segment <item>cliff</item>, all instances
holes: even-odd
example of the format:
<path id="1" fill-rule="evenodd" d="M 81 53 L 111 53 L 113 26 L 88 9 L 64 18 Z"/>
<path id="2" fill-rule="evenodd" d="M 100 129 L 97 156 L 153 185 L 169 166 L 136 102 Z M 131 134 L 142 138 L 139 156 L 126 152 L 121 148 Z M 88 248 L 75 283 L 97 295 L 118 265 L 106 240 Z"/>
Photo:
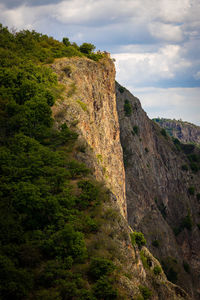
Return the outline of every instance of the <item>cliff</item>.
<path id="1" fill-rule="evenodd" d="M 145 293 L 152 292 L 151 299 L 189 299 L 186 293 L 180 288 L 167 280 L 158 262 L 146 248 L 140 249 L 132 244 L 130 238 L 132 231 L 127 222 L 127 208 L 126 203 L 128 203 L 128 214 L 130 223 L 133 229 L 139 228 L 141 217 L 145 215 L 145 211 L 146 207 L 141 205 L 146 202 L 146 196 L 144 192 L 144 198 L 140 204 L 140 214 L 133 202 L 131 211 L 129 189 L 132 193 L 136 193 L 125 179 L 123 156 L 120 139 L 120 125 L 121 127 L 121 135 L 126 139 L 122 127 L 122 121 L 119 126 L 118 113 L 121 121 L 120 106 L 117 113 L 115 86 L 115 69 L 112 60 L 107 57 L 98 62 L 94 62 L 85 58 L 69 58 L 57 59 L 51 66 L 52 70 L 57 73 L 59 81 L 63 84 L 63 93 L 62 98 L 53 106 L 53 112 L 57 126 L 65 122 L 70 128 L 74 128 L 79 134 L 79 152 L 76 153 L 76 157 L 87 164 L 94 172 L 96 179 L 103 180 L 112 193 L 112 201 L 109 207 L 116 211 L 120 210 L 120 215 L 105 216 L 105 230 L 107 231 L 110 217 L 112 221 L 109 230 L 109 236 L 115 244 L 115 252 L 114 261 L 119 266 L 122 271 L 118 284 L 125 293 L 128 299 L 143 299 Z M 139 176 L 139 172 L 143 173 L 138 163 L 137 181 L 142 182 L 143 177 Z M 130 136 L 127 139 L 127 149 L 132 146 Z M 128 202 L 126 202 L 125 187 L 127 183 L 127 196 Z M 159 275 L 154 271 L 155 267 L 159 269 Z M 102 238 L 101 234 L 97 234 L 97 238 L 101 240 Z M 133 160 L 135 166 L 139 157 Z M 156 210 L 156 214 L 159 214 L 159 210 Z M 146 123 L 146 127 L 149 122 L 144 120 Z M 142 292 L 143 288 L 148 290 Z M 116 253 L 120 250 L 120 255 Z M 141 122 L 140 126 L 144 126 Z M 123 138 L 122 145 L 124 147 Z M 128 172 L 126 176 L 128 179 Z M 139 196 L 142 198 L 143 194 Z M 102 239 L 102 246 L 104 242 Z"/>
<path id="2" fill-rule="evenodd" d="M 155 256 L 159 258 L 164 268 L 169 279 L 183 287 L 189 292 L 194 299 L 199 299 L 199 292 L 200 258 L 199 254 L 200 244 L 200 234 L 199 225 L 200 221 L 199 210 L 199 198 L 200 186 L 198 168 L 194 170 L 188 168 L 189 160 L 190 156 L 198 160 L 200 156 L 199 150 L 192 145 L 186 146 L 179 144 L 174 144 L 169 136 L 154 122 L 149 119 L 143 110 L 138 99 L 132 95 L 117 83 L 116 87 L 117 103 L 119 116 L 121 141 L 123 149 L 126 178 L 126 188 L 128 220 L 131 227 L 142 231 L 145 235 L 147 239 L 149 248 Z M 191 151 L 196 151 L 195 154 Z"/>
<path id="3" fill-rule="evenodd" d="M 160 125 L 160 126 L 166 130 L 169 135 L 179 139 L 181 142 L 186 143 L 191 143 L 200 144 L 200 127 L 191 123 L 178 120 L 173 120 L 161 118 L 156 118 L 152 120 L 154 121 Z"/>
<path id="4" fill-rule="evenodd" d="M 86 146 L 90 154 L 93 158 L 92 160 L 85 155 L 82 155 L 83 161 L 87 163 L 93 169 L 97 180 L 106 180 L 107 185 L 116 197 L 118 203 L 122 214 L 125 218 L 127 212 L 126 208 L 125 193 L 125 175 L 122 156 L 123 157 L 120 141 L 118 116 L 116 108 L 115 91 L 115 70 L 109 59 L 105 58 L 99 63 L 86 59 L 73 58 L 69 59 L 65 59 L 57 60 L 52 66 L 53 70 L 57 73 L 60 81 L 65 87 L 65 92 L 61 101 L 56 103 L 53 110 L 55 118 L 58 122 L 61 120 L 62 123 L 66 122 L 71 126 L 76 123 L 76 126 L 80 135 L 80 146 L 84 147 Z"/>
<path id="5" fill-rule="evenodd" d="M 24 30 L 18 33 L 11 33 L 0 25 L 1 46 L 0 69 L 0 153 L 1 159 L 0 198 L 0 267 L 0 299 L 32 300 L 49 299 L 63 300 L 132 299 L 136 300 L 151 299 L 190 299 L 187 293 L 180 287 L 168 281 L 159 262 L 147 249 L 144 235 L 134 230 L 143 223 L 141 217 L 146 215 L 145 208 L 146 195 L 135 189 L 133 199 L 129 198 L 127 187 L 131 179 L 124 169 L 124 161 L 127 169 L 130 151 L 122 151 L 121 140 L 127 136 L 127 150 L 140 147 L 145 139 L 152 143 L 151 152 L 156 154 L 157 172 L 161 172 L 162 177 L 156 180 L 161 185 L 165 184 L 167 151 L 174 147 L 174 160 L 179 162 L 177 152 L 185 158 L 185 151 L 192 171 L 198 173 L 198 152 L 195 147 L 185 148 L 179 143 L 175 145 L 166 142 L 167 136 L 159 137 L 159 129 L 155 127 L 152 134 L 149 121 L 139 106 L 135 107 L 134 97 L 119 86 L 120 92 L 131 99 L 116 97 L 114 64 L 107 53 L 95 53 L 91 51 L 95 46 L 85 43 L 79 47 L 65 38 L 63 43 L 33 31 Z M 137 150 L 132 171 L 138 186 L 142 187 L 146 161 L 141 160 L 143 147 Z M 132 114 L 134 108 L 138 108 L 138 126 L 134 125 L 131 131 L 132 136 L 140 134 L 139 126 L 145 123 L 144 132 L 149 138 L 140 137 L 133 142 L 129 134 L 130 120 L 134 121 Z M 194 211 L 189 211 L 189 202 L 187 215 L 176 230 L 178 240 L 185 229 L 192 231 Z M 188 189 L 191 198 L 191 204 L 196 204 L 193 200 L 196 186 Z M 125 112 L 117 112 L 116 100 L 120 101 Z M 160 206 L 163 200 L 159 198 L 155 200 L 165 216 L 165 207 Z M 137 204 L 137 194 L 142 200 L 143 208 Z M 188 167 L 184 165 L 183 171 L 191 177 Z M 188 247 L 187 238 L 185 251 L 192 249 L 192 255 L 196 249 Z M 144 221 L 144 229 L 150 234 L 151 226 L 146 226 Z M 154 213 L 161 225 L 158 208 Z M 127 218 L 127 198 L 128 200 L 128 216 L 133 229 L 129 225 Z M 145 182 L 144 189 L 149 187 L 149 196 L 153 190 Z M 130 209 L 130 202 L 135 206 L 135 211 Z M 167 187 L 161 186 L 167 195 Z M 189 265 L 185 264 L 185 269 L 189 270 Z M 169 231 L 166 227 L 166 240 Z M 170 269 L 173 276 L 177 273 Z M 156 140 L 157 151 L 154 146 Z M 145 152 L 149 151 L 146 145 Z"/>

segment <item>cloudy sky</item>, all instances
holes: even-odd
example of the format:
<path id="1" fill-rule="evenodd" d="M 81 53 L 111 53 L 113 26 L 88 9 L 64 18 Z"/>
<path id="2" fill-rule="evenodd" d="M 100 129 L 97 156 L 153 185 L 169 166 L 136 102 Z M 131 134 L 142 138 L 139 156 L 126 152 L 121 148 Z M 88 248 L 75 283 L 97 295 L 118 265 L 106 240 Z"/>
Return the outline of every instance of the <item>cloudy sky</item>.
<path id="1" fill-rule="evenodd" d="M 116 60 L 117 79 L 119 83 L 126 87 L 136 96 L 140 99 L 143 107 L 150 117 L 163 117 L 181 119 L 200 125 L 200 0 L 71 0 L 0 0 L 0 22 L 10 28 L 35 30 L 52 36 L 60 40 L 65 36 L 78 43 L 89 42 L 95 44 L 97 49 L 109 51 Z"/>

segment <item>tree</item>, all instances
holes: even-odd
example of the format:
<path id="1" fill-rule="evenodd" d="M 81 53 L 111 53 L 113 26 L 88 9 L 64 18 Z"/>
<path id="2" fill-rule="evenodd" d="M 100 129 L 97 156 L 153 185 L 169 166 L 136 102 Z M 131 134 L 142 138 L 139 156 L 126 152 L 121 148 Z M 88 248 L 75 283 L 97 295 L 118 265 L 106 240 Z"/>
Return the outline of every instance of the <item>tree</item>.
<path id="1" fill-rule="evenodd" d="M 69 40 L 69 38 L 65 37 L 64 36 L 63 40 L 62 40 L 64 45 L 68 47 L 68 46 L 72 45 L 71 44 Z"/>
<path id="2" fill-rule="evenodd" d="M 87 54 L 91 54 L 94 50 L 96 48 L 93 44 L 89 43 L 83 43 L 80 47 L 80 51 L 83 53 Z"/>

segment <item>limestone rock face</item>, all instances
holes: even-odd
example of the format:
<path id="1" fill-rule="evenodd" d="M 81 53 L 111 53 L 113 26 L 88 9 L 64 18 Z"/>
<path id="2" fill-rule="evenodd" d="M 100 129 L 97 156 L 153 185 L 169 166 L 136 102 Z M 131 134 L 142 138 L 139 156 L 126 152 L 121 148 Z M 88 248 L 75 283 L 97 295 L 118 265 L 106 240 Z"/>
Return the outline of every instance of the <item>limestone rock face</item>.
<path id="1" fill-rule="evenodd" d="M 93 155 L 93 160 L 84 161 L 89 164 L 94 170 L 97 180 L 104 180 L 106 184 L 111 190 L 116 197 L 118 203 L 123 216 L 126 217 L 125 184 L 125 176 L 122 150 L 120 140 L 118 116 L 116 107 L 115 84 L 115 70 L 114 65 L 111 59 L 106 58 L 97 63 L 85 58 L 64 58 L 56 61 L 52 66 L 53 70 L 58 74 L 59 81 L 64 85 L 65 90 L 63 94 L 63 99 L 55 105 L 53 111 L 58 123 L 62 123 L 66 122 L 70 127 L 75 123 L 80 135 L 80 143 L 84 143 L 85 140 L 90 149 L 90 156 Z"/>
<path id="2" fill-rule="evenodd" d="M 199 144 L 200 146 L 200 127 L 196 125 L 178 120 L 173 120 L 161 118 L 152 119 L 159 124 L 162 128 L 166 129 L 168 133 L 172 136 L 179 139 L 181 142 L 186 143 L 192 143 Z"/>
<path id="3" fill-rule="evenodd" d="M 104 241 L 106 235 L 99 231 L 96 236 L 97 240 L 105 244 L 105 251 L 108 246 L 113 253 L 114 262 L 119 268 L 122 274 L 119 278 L 117 283 L 120 290 L 124 290 L 128 299 L 143 299 L 141 292 L 141 287 L 152 292 L 151 300 L 180 299 L 190 299 L 187 293 L 179 287 L 168 281 L 157 259 L 154 258 L 147 248 L 138 249 L 137 244 L 133 245 L 130 238 L 132 231 L 127 221 L 127 213 L 125 184 L 127 181 L 127 191 L 129 208 L 131 202 L 128 191 L 135 195 L 136 193 L 129 178 L 129 173 L 126 174 L 128 180 L 125 180 L 125 174 L 122 148 L 120 138 L 120 128 L 118 114 L 122 120 L 120 104 L 117 110 L 115 87 L 115 69 L 112 60 L 107 57 L 98 62 L 94 62 L 86 58 L 66 58 L 58 59 L 50 66 L 57 75 L 63 91 L 62 96 L 56 103 L 53 108 L 53 115 L 56 122 L 55 126 L 59 127 L 61 124 L 65 123 L 79 133 L 79 148 L 76 155 L 79 160 L 84 162 L 93 170 L 97 180 L 103 180 L 111 192 L 111 198 L 110 203 L 105 203 L 105 223 L 102 227 L 102 231 L 108 232 L 108 240 Z M 147 188 L 146 186 L 144 192 L 140 195 L 141 201 L 140 205 L 132 204 L 132 210 L 129 210 L 129 220 L 133 227 L 138 226 L 142 220 L 140 216 L 145 216 L 145 206 L 141 207 L 145 202 L 147 207 L 151 202 L 146 194 Z M 143 171 L 139 162 L 141 158 L 138 156 L 134 162 L 136 169 L 136 176 L 133 174 L 139 183 L 143 179 Z M 124 130 L 121 122 L 121 133 L 129 146 L 127 148 L 132 147 L 132 139 L 124 133 L 129 132 L 129 127 Z M 148 129 L 149 123 L 144 114 L 140 116 L 141 125 Z M 155 266 L 162 271 L 157 276 L 154 272 Z M 147 141 L 148 147 L 154 150 L 154 141 L 150 146 Z M 159 210 L 155 208 L 155 215 L 159 214 Z M 143 260 L 150 264 L 145 267 Z M 169 239 L 168 232 L 166 228 L 166 238 Z M 158 163 L 155 168 L 161 167 Z M 151 133 L 148 138 L 151 139 Z"/>
<path id="4" fill-rule="evenodd" d="M 183 151 L 176 148 L 170 137 L 163 135 L 161 129 L 156 123 L 149 119 L 143 110 L 138 99 L 129 93 L 128 91 L 117 84 L 116 87 L 117 103 L 120 126 L 120 133 L 124 156 L 126 179 L 126 188 L 128 219 L 130 226 L 143 232 L 148 242 L 148 246 L 152 253 L 162 261 L 169 278 L 181 286 L 189 292 L 194 299 L 199 299 L 200 292 L 199 288 L 200 284 L 199 278 L 200 274 L 200 232 L 199 228 L 200 218 L 199 214 L 200 210 L 198 196 L 200 192 L 200 186 L 199 173 L 193 173 L 189 168 L 185 170 L 182 166 L 189 162 Z M 200 155 L 197 148 L 197 157 Z M 125 111 L 129 105 L 129 111 Z"/>

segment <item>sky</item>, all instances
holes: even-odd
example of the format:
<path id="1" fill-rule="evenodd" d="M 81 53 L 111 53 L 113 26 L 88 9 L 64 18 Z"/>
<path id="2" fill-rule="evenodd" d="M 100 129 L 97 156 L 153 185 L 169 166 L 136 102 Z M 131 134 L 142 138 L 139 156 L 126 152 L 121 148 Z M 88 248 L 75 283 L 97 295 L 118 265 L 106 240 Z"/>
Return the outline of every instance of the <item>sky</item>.
<path id="1" fill-rule="evenodd" d="M 140 99 L 142 106 L 150 118 L 159 117 L 180 119 L 200 125 L 200 0 L 70 0 L 0 0 L 0 23 L 9 28 L 17 30 L 27 29 L 50 35 L 59 40 L 66 36 L 73 42 L 80 44 L 87 42 L 94 44 L 100 50 L 110 52 L 115 61 L 117 81 L 131 91 L 134 95 Z"/>

